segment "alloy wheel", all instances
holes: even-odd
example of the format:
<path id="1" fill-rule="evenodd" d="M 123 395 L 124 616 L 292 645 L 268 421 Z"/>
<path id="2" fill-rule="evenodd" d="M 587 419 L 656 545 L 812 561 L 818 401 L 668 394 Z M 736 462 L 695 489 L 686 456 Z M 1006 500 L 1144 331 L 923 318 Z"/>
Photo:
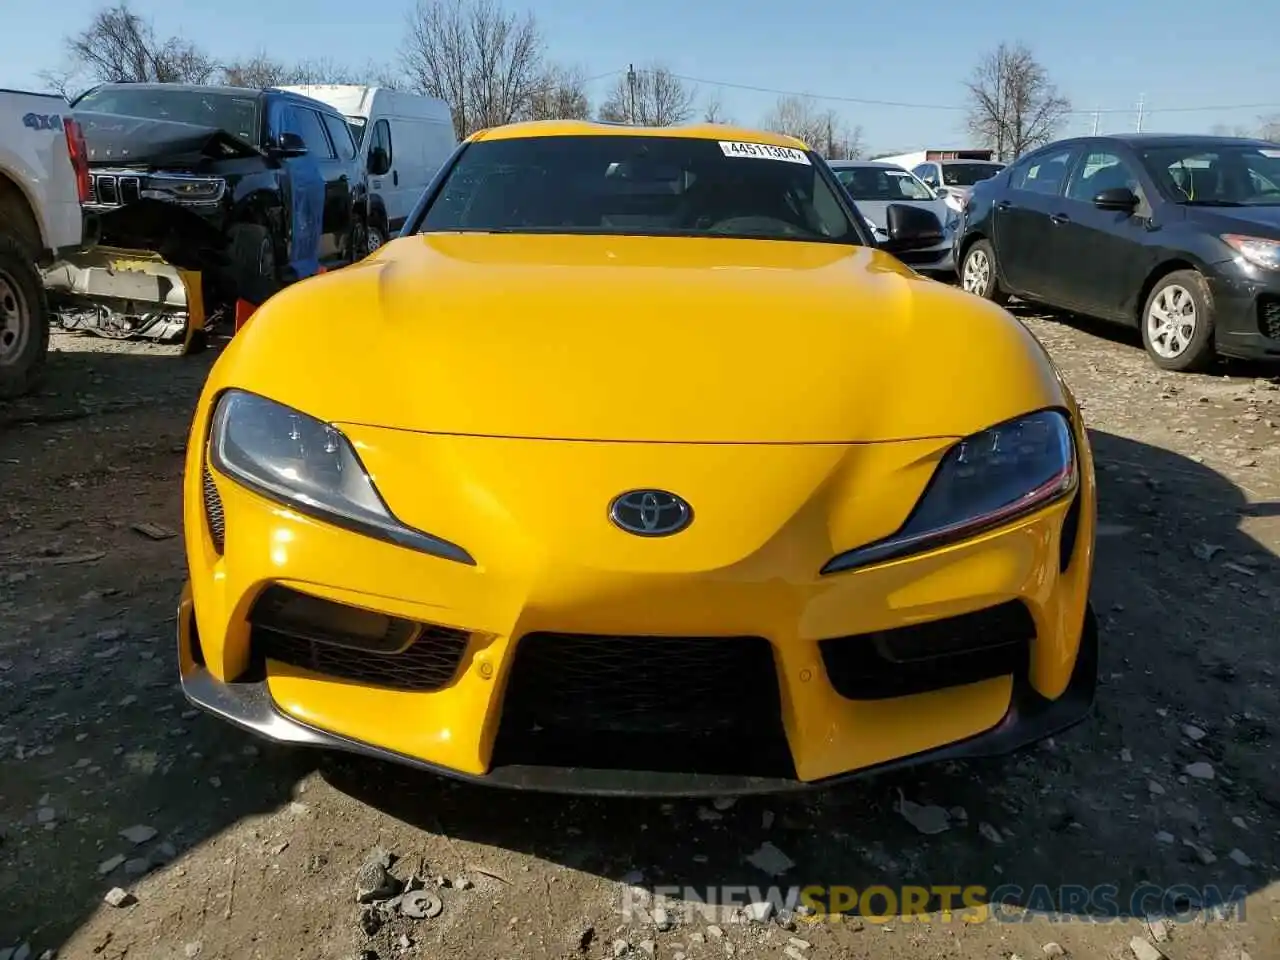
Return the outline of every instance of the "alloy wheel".
<path id="1" fill-rule="evenodd" d="M 991 274 L 991 265 L 989 259 L 982 249 L 974 249 L 967 257 L 964 264 L 962 279 L 962 286 L 965 291 L 981 296 L 987 289 Z"/>
<path id="2" fill-rule="evenodd" d="M 1198 319 L 1195 299 L 1186 288 L 1177 284 L 1169 284 L 1153 299 L 1146 318 L 1148 340 L 1154 352 L 1164 359 L 1176 359 L 1188 348 L 1195 333 Z"/>

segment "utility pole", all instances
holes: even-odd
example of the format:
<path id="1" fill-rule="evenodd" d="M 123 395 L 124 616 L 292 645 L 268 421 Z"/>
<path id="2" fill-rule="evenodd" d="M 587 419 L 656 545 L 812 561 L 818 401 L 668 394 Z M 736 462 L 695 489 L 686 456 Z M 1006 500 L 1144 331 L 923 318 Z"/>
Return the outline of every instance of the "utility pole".
<path id="1" fill-rule="evenodd" d="M 1137 132 L 1141 134 L 1144 118 L 1144 108 L 1145 94 L 1140 94 L 1137 106 Z"/>
<path id="2" fill-rule="evenodd" d="M 833 124 L 831 116 L 828 114 L 827 123 L 827 159 L 833 159 L 834 148 L 833 131 Z"/>
<path id="3" fill-rule="evenodd" d="M 627 73 L 630 97 L 629 121 L 632 125 L 636 125 L 636 76 L 633 65 L 629 64 L 628 75 Z"/>
<path id="4" fill-rule="evenodd" d="M 1093 113 L 1093 122 L 1092 135 L 1097 137 L 1099 129 L 1100 108 Z"/>

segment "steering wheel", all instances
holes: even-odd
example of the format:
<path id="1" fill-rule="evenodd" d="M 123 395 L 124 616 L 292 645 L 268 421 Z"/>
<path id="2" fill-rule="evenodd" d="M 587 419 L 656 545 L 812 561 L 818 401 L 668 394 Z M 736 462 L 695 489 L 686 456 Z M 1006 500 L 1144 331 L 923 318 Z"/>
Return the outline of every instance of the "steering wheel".
<path id="1" fill-rule="evenodd" d="M 793 224 L 783 219 L 767 216 L 737 216 L 718 221 L 707 228 L 710 233 L 774 234 L 781 233 L 791 236 L 803 235 L 802 231 Z"/>

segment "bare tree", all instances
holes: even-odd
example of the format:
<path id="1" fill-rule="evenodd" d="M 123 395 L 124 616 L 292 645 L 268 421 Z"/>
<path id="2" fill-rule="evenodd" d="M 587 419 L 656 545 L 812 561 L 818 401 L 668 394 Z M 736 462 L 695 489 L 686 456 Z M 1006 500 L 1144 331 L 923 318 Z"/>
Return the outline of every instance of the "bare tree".
<path id="1" fill-rule="evenodd" d="M 250 57 L 232 62 L 223 66 L 223 82 L 231 86 L 261 88 L 291 83 L 291 68 L 283 62 L 271 58 L 264 51 Z"/>
<path id="2" fill-rule="evenodd" d="M 966 84 L 970 100 L 967 124 L 969 131 L 982 145 L 992 148 L 998 160 L 1008 161 L 1052 140 L 1071 109 L 1070 100 L 1060 95 L 1043 67 L 1024 44 L 1002 44 L 982 57 Z"/>
<path id="3" fill-rule="evenodd" d="M 223 82 L 229 85 L 257 88 L 285 85 L 332 84 L 365 84 L 381 86 L 394 86 L 398 83 L 391 74 L 379 76 L 377 66 L 371 63 L 363 70 L 354 69 L 326 58 L 299 61 L 291 64 L 272 58 L 263 51 L 252 56 L 223 65 Z"/>
<path id="4" fill-rule="evenodd" d="M 531 98 L 526 115 L 530 120 L 543 120 L 558 119 L 581 120 L 589 119 L 591 115 L 591 105 L 587 94 L 584 74 L 580 69 L 551 66 L 545 72 L 538 87 Z"/>
<path id="5" fill-rule="evenodd" d="M 1231 125 L 1223 123 L 1212 125 L 1210 132 L 1212 136 L 1235 137 L 1247 138 L 1255 135 L 1254 131 L 1246 125 L 1242 124 Z"/>
<path id="6" fill-rule="evenodd" d="M 795 137 L 828 159 L 856 159 L 863 153 L 862 127 L 848 128 L 832 109 L 821 110 L 812 98 L 793 96 L 784 96 L 779 98 L 763 121 L 765 129 Z"/>
<path id="7" fill-rule="evenodd" d="M 703 121 L 712 124 L 733 124 L 733 119 L 727 115 L 718 90 L 708 96 L 703 109 Z"/>
<path id="8" fill-rule="evenodd" d="M 612 122 L 648 126 L 674 126 L 688 121 L 694 112 L 698 89 L 687 85 L 667 68 L 656 63 L 640 70 L 630 67 L 627 73 L 620 77 L 599 110 L 600 119 Z"/>
<path id="9" fill-rule="evenodd" d="M 520 16 L 506 11 L 497 0 L 419 0 L 408 21 L 408 31 L 401 53 L 409 84 L 419 92 L 445 100 L 452 108 L 458 137 L 464 137 L 478 129 L 508 123 L 528 114 L 535 95 L 544 88 L 543 41 L 532 12 Z"/>
<path id="10" fill-rule="evenodd" d="M 162 40 L 156 36 L 153 26 L 131 10 L 126 0 L 122 0 L 117 5 L 100 9 L 85 29 L 64 39 L 68 64 L 59 70 L 43 72 L 42 79 L 64 95 L 75 84 L 84 80 L 104 82 L 172 82 L 205 83 L 218 71 L 217 63 L 191 42 L 177 36 Z"/>
<path id="11" fill-rule="evenodd" d="M 1280 114 L 1275 114 L 1265 117 L 1259 118 L 1260 122 L 1260 127 L 1257 134 L 1259 138 L 1274 142 L 1280 142 Z"/>

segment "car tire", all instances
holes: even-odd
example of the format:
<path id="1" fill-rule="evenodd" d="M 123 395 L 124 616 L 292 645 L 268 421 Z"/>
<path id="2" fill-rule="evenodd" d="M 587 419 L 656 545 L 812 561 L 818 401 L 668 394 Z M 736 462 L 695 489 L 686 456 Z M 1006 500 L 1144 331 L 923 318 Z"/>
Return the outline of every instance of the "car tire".
<path id="1" fill-rule="evenodd" d="M 1161 369 L 1179 372 L 1195 372 L 1206 368 L 1215 360 L 1214 305 L 1212 294 L 1203 275 L 1194 270 L 1179 270 L 1168 274 L 1157 282 L 1146 299 L 1140 321 L 1143 344 L 1153 363 Z"/>
<path id="2" fill-rule="evenodd" d="M 274 240 L 268 228 L 257 223 L 240 223 L 232 226 L 229 232 L 229 240 L 232 282 L 237 296 L 259 307 L 281 287 Z"/>
<path id="3" fill-rule="evenodd" d="M 48 353 L 50 326 L 50 315 L 42 280 L 30 250 L 15 237 L 0 233 L 0 400 L 11 400 L 30 392 L 38 383 L 43 373 Z"/>
<path id="4" fill-rule="evenodd" d="M 388 242 L 386 234 L 376 225 L 371 225 L 366 228 L 365 245 L 360 257 L 370 256 Z"/>
<path id="5" fill-rule="evenodd" d="M 1002 306 L 1008 303 L 1009 295 L 1000 286 L 997 275 L 995 254 L 991 243 L 985 239 L 979 239 L 968 248 L 957 274 L 962 289 Z"/>

